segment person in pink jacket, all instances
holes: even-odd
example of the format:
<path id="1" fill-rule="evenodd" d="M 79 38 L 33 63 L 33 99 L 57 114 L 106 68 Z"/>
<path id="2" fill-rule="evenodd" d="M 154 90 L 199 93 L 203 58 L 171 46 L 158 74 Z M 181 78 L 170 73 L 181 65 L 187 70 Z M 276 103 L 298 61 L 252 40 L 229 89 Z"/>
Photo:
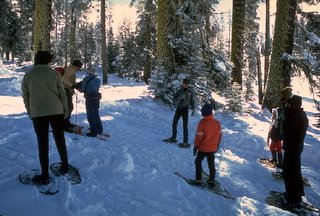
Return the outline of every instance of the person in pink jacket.
<path id="1" fill-rule="evenodd" d="M 217 152 L 219 145 L 221 141 L 222 134 L 221 125 L 219 121 L 215 119 L 212 113 L 212 107 L 210 104 L 206 104 L 201 108 L 201 113 L 203 117 L 200 121 L 197 127 L 197 130 L 194 142 L 194 146 L 193 155 L 196 156 L 195 163 L 195 167 L 196 179 L 194 180 L 194 184 L 201 185 L 202 167 L 202 162 L 204 158 L 207 158 L 208 165 L 210 173 L 208 184 L 212 187 L 216 186 L 214 182 L 215 178 L 215 174 L 216 172 L 214 163 L 215 157 L 215 152 Z"/>

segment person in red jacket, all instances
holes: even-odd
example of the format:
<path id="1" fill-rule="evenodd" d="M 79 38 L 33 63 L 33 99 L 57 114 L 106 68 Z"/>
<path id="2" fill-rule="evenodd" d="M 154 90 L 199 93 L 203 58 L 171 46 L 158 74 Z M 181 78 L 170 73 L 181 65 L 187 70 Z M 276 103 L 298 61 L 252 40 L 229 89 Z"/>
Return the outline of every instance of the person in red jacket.
<path id="1" fill-rule="evenodd" d="M 212 107 L 210 104 L 206 104 L 201 108 L 201 113 L 203 117 L 200 121 L 197 127 L 197 130 L 194 142 L 194 146 L 193 155 L 196 156 L 195 165 L 196 179 L 194 180 L 194 184 L 201 185 L 202 167 L 202 162 L 204 158 L 207 158 L 208 166 L 210 171 L 210 175 L 208 183 L 211 187 L 215 186 L 214 179 L 215 181 L 215 174 L 216 172 L 214 163 L 215 157 L 215 152 L 217 152 L 219 145 L 221 141 L 222 133 L 221 126 L 220 122 L 213 117 L 212 111 Z"/>

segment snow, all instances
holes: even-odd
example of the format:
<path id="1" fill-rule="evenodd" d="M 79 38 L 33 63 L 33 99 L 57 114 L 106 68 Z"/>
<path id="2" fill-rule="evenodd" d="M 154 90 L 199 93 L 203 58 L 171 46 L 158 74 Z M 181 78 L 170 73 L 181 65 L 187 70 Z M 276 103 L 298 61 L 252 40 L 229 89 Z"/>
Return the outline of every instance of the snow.
<path id="1" fill-rule="evenodd" d="M 174 110 L 159 101 L 154 100 L 146 85 L 138 82 L 120 79 L 113 75 L 109 75 L 109 85 L 101 87 L 102 96 L 100 112 L 105 131 L 111 134 L 111 138 L 105 141 L 87 137 L 80 137 L 73 134 L 65 134 L 70 163 L 78 168 L 82 176 L 81 184 L 71 185 L 63 178 L 57 178 L 60 189 L 58 193 L 52 196 L 40 194 L 35 187 L 23 185 L 16 179 L 23 170 L 39 169 L 36 137 L 30 120 L 26 113 L 21 96 L 20 84 L 26 68 L 17 68 L 9 64 L 2 64 L 0 68 L 0 187 L 0 216 L 33 215 L 97 216 L 102 215 L 173 215 L 291 215 L 290 213 L 266 204 L 265 200 L 270 190 L 284 191 L 284 185 L 282 181 L 274 179 L 269 170 L 258 163 L 259 157 L 269 157 L 270 153 L 266 145 L 266 137 L 271 115 L 267 110 L 261 110 L 257 104 L 248 104 L 250 111 L 241 115 L 216 111 L 215 116 L 223 125 L 223 139 L 216 157 L 217 180 L 234 196 L 238 198 L 234 201 L 190 186 L 172 173 L 178 171 L 187 177 L 194 178 L 194 158 L 191 149 L 182 149 L 173 144 L 165 144 L 161 140 L 171 135 L 171 126 Z M 305 141 L 305 147 L 302 157 L 302 174 L 310 180 L 311 186 L 305 188 L 305 199 L 316 206 L 320 206 L 320 171 L 319 162 L 320 148 L 319 144 L 320 136 L 319 129 L 311 125 L 317 121 L 313 115 L 316 111 L 305 84 L 293 84 L 300 88 L 295 92 L 303 96 L 303 105 L 308 114 L 310 125 Z M 74 100 L 76 107 L 73 113 L 72 121 L 87 126 L 83 95 L 78 93 Z M 199 111 L 195 116 L 189 118 L 189 142 L 193 141 L 197 124 L 201 117 Z M 51 134 L 50 137 L 50 163 L 59 162 L 59 157 Z M 179 121 L 178 140 L 182 139 L 182 120 Z M 215 95 L 215 100 L 223 105 L 224 99 Z M 207 171 L 207 165 L 205 160 L 202 167 Z M 81 71 L 78 78 L 84 75 Z"/>

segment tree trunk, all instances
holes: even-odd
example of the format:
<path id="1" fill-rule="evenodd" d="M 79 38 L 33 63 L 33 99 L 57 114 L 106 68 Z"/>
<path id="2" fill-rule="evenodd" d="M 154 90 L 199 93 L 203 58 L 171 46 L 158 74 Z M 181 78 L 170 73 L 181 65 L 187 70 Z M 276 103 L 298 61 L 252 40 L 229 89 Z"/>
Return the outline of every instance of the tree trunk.
<path id="1" fill-rule="evenodd" d="M 146 3 L 145 7 L 146 9 L 146 25 L 144 35 L 145 42 L 145 46 L 147 49 L 146 56 L 146 60 L 144 64 L 144 76 L 143 76 L 145 83 L 149 84 L 148 83 L 148 81 L 151 76 L 151 57 L 150 52 L 152 47 L 151 40 L 152 42 L 151 27 L 151 10 L 150 8 L 152 4 L 152 2 L 151 0 L 147 0 Z"/>
<path id="2" fill-rule="evenodd" d="M 266 0 L 266 18 L 265 35 L 265 54 L 264 52 L 265 57 L 264 74 L 264 90 L 266 87 L 266 85 L 268 74 L 270 62 L 270 0 Z"/>
<path id="3" fill-rule="evenodd" d="M 297 5 L 296 0 L 277 0 L 277 8 L 275 24 L 275 28 L 271 59 L 270 70 L 268 76 L 267 82 L 266 89 L 263 101 L 263 107 L 266 107 L 271 110 L 274 107 L 278 107 L 280 104 L 280 91 L 285 87 L 290 86 L 290 81 L 291 67 L 290 62 L 282 58 L 284 53 L 292 54 L 294 33 L 294 24 Z"/>
<path id="4" fill-rule="evenodd" d="M 70 37 L 69 35 L 70 40 L 69 55 L 71 62 L 74 60 L 78 59 L 78 54 L 77 56 L 78 50 L 76 46 L 76 33 L 77 19 L 77 15 L 76 11 L 75 4 L 71 4 L 71 15 L 70 32 Z"/>
<path id="5" fill-rule="evenodd" d="M 50 40 L 51 20 L 51 0 L 36 0 L 35 3 L 35 19 L 34 40 L 34 48 L 35 52 L 43 50 L 44 51 L 49 51 L 50 49 Z"/>
<path id="6" fill-rule="evenodd" d="M 173 52 L 169 44 L 169 40 L 168 35 L 169 37 L 171 28 L 171 23 L 173 20 L 174 13 L 172 8 L 171 6 L 172 2 L 167 0 L 158 0 L 157 22 L 157 57 L 166 70 L 170 72 L 170 73 L 174 73 L 174 57 Z"/>
<path id="7" fill-rule="evenodd" d="M 242 87 L 242 80 L 243 58 L 243 37 L 244 33 L 245 13 L 245 0 L 233 0 L 233 7 L 232 28 L 232 36 L 231 61 L 232 61 L 234 65 L 231 76 L 232 78 L 232 82 L 237 82 L 240 86 L 241 89 Z"/>
<path id="8" fill-rule="evenodd" d="M 64 48 L 65 60 L 64 67 L 67 67 L 68 65 L 68 50 L 69 52 L 68 47 L 68 7 L 67 0 L 64 0 L 64 5 L 65 15 L 64 19 L 65 17 L 65 30 L 64 28 L 65 34 L 64 38 L 65 42 L 65 46 Z"/>
<path id="9" fill-rule="evenodd" d="M 257 62 L 257 68 L 258 84 L 258 100 L 259 104 L 262 104 L 263 94 L 262 78 L 261 67 L 260 53 L 259 50 L 256 51 L 258 58 L 256 58 Z"/>
<path id="10" fill-rule="evenodd" d="M 108 82 L 108 62 L 107 55 L 106 36 L 106 24 L 105 3 L 106 3 L 105 0 L 101 0 L 101 36 L 102 40 L 101 45 L 101 49 L 102 67 L 102 72 L 103 78 L 102 82 L 103 84 L 107 84 Z"/>

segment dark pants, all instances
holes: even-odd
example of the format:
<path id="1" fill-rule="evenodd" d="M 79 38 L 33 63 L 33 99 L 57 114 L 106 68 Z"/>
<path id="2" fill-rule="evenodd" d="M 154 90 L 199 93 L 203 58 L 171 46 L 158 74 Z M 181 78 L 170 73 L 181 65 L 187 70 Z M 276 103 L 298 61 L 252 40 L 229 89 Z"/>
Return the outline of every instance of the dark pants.
<path id="1" fill-rule="evenodd" d="M 73 103 L 73 94 L 71 93 L 70 92 L 68 89 L 65 89 L 67 98 L 68 108 L 69 112 L 67 117 L 65 119 L 65 127 L 66 127 L 70 126 L 71 122 L 70 123 L 71 114 L 74 108 Z"/>
<path id="2" fill-rule="evenodd" d="M 35 132 L 37 136 L 38 146 L 38 150 L 40 162 L 42 173 L 43 176 L 48 176 L 49 160 L 49 123 L 52 129 L 54 138 L 56 145 L 62 164 L 63 164 L 62 169 L 67 171 L 68 167 L 68 158 L 65 139 L 64 134 L 63 128 L 64 122 L 64 115 L 50 115 L 52 116 L 37 117 L 32 119 Z"/>
<path id="3" fill-rule="evenodd" d="M 100 103 L 100 99 L 89 99 L 87 98 L 85 103 L 86 105 L 87 119 L 89 123 L 90 127 L 90 132 L 95 135 L 102 133 L 103 131 L 102 123 L 100 118 L 99 111 Z"/>
<path id="4" fill-rule="evenodd" d="M 210 173 L 210 177 L 209 180 L 213 181 L 215 178 L 215 173 L 216 173 L 214 161 L 215 161 L 215 156 L 213 152 L 210 152 L 210 153 L 198 151 L 195 161 L 196 176 L 196 180 L 201 180 L 202 172 L 202 162 L 205 157 L 207 157 L 207 161 Z"/>
<path id="5" fill-rule="evenodd" d="M 181 116 L 182 116 L 183 122 L 183 142 L 188 142 L 188 107 L 178 107 L 175 112 L 174 119 L 173 117 L 172 130 L 172 138 L 175 139 L 176 139 L 177 135 L 177 128 L 178 122 Z"/>
<path id="6" fill-rule="evenodd" d="M 302 200 L 302 196 L 304 196 L 304 189 L 301 171 L 301 161 L 300 154 L 294 154 L 285 151 L 284 155 L 283 164 L 283 175 L 285 186 L 286 192 L 286 196 L 287 200 L 291 203 L 296 204 L 300 203 Z"/>

